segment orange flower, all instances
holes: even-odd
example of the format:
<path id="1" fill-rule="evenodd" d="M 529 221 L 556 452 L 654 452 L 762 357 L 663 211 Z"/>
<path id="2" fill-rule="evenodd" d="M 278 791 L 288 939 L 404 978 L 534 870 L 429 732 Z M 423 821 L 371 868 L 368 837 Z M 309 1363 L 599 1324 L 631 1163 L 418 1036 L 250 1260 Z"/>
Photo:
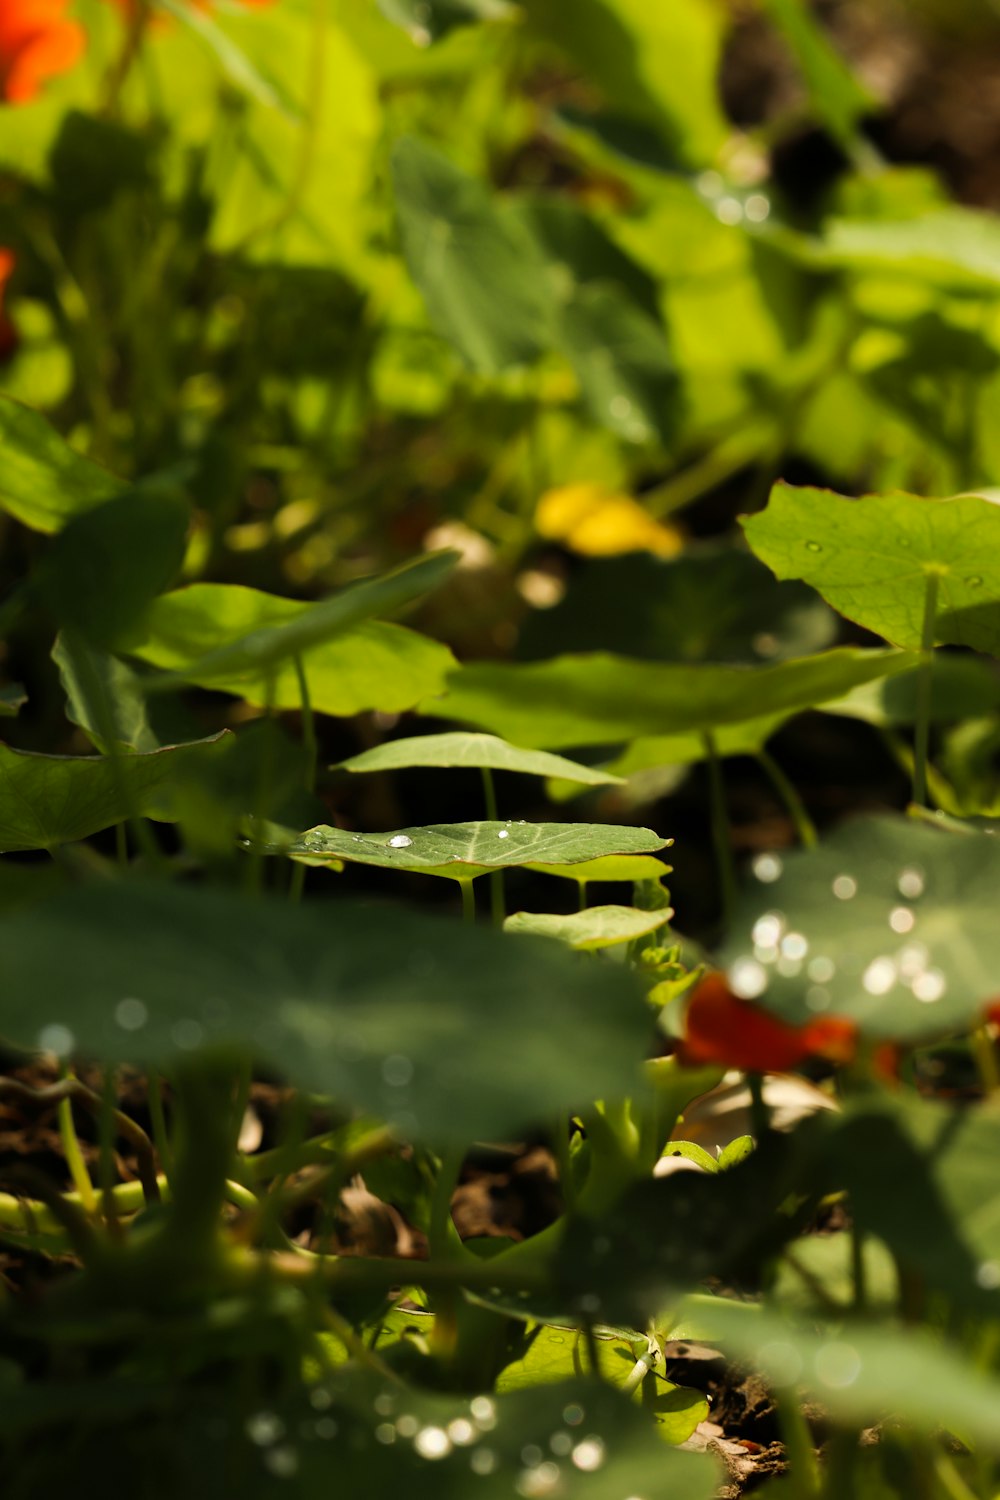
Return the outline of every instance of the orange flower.
<path id="1" fill-rule="evenodd" d="M 721 974 L 709 974 L 697 985 L 687 1008 L 685 1036 L 677 1049 L 680 1061 L 687 1066 L 720 1065 L 756 1073 L 790 1071 L 810 1055 L 821 1055 L 844 1062 L 852 1053 L 856 1030 L 852 1022 L 838 1017 L 821 1018 L 800 1029 L 784 1023 L 749 1001 L 735 997 Z"/>
<path id="2" fill-rule="evenodd" d="M 18 336 L 15 328 L 4 309 L 4 297 L 7 284 L 15 268 L 16 258 L 11 250 L 0 246 L 0 363 L 6 362 L 13 354 L 18 344 Z"/>
<path id="3" fill-rule="evenodd" d="M 65 16 L 67 0 L 0 0 L 0 97 L 10 103 L 24 103 L 34 98 L 45 80 L 69 69 L 77 62 L 84 49 L 83 29 Z"/>

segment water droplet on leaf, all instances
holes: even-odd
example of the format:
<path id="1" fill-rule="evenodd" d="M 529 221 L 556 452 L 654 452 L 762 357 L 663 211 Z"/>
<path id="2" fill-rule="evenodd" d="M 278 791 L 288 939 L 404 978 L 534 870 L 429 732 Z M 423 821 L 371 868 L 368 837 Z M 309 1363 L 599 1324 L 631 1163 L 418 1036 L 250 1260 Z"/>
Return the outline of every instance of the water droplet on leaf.
<path id="1" fill-rule="evenodd" d="M 823 549 L 821 544 L 813 540 L 808 540 L 806 543 L 806 549 L 815 554 L 821 553 Z"/>
<path id="2" fill-rule="evenodd" d="M 410 837 L 404 834 L 396 834 L 387 841 L 387 847 L 392 848 L 406 848 L 411 846 L 413 841 Z"/>

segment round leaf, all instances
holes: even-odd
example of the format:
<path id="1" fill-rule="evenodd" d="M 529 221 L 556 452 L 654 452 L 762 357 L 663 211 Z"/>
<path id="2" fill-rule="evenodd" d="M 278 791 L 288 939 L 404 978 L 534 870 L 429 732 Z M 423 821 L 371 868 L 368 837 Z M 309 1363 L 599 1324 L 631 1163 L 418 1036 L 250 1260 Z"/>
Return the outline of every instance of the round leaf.
<path id="1" fill-rule="evenodd" d="M 620 778 L 606 771 L 581 765 L 565 758 L 540 751 L 524 750 L 493 735 L 458 731 L 390 741 L 340 762 L 338 768 L 353 772 L 369 772 L 401 769 L 419 766 L 485 768 L 556 777 L 578 784 L 597 785 L 620 782 Z"/>
<path id="2" fill-rule="evenodd" d="M 666 922 L 672 914 L 669 910 L 645 911 L 625 906 L 605 905 L 566 915 L 519 912 L 508 917 L 503 924 L 505 932 L 532 933 L 557 939 L 578 950 L 595 950 L 625 943 L 654 932 Z"/>

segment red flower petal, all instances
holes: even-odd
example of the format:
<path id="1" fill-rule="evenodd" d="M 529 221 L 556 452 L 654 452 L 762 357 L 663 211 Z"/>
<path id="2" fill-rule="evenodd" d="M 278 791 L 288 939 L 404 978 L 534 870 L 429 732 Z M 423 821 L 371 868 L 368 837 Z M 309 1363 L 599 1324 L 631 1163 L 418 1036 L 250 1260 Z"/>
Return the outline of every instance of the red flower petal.
<path id="1" fill-rule="evenodd" d="M 837 1016 L 818 1020 L 803 1028 L 793 1027 L 775 1018 L 751 1002 L 735 997 L 721 974 L 710 974 L 697 986 L 688 1005 L 685 1036 L 679 1048 L 680 1061 L 688 1065 L 714 1064 L 755 1072 L 783 1072 L 794 1068 L 809 1055 L 825 1055 L 841 1062 L 853 1054 L 855 1028 L 851 1022 Z"/>

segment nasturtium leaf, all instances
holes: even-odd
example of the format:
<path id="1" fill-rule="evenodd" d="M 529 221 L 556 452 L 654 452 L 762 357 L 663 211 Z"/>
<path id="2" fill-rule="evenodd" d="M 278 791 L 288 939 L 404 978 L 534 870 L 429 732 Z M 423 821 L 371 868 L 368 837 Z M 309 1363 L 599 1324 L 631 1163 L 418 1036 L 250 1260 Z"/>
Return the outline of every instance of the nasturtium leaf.
<path id="1" fill-rule="evenodd" d="M 0 686 L 0 716 L 7 717 L 15 717 L 27 701 L 27 694 L 21 685 L 12 683 Z"/>
<path id="2" fill-rule="evenodd" d="M 387 573 L 354 584 L 321 601 L 284 613 L 286 618 L 264 624 L 205 653 L 175 675 L 210 685 L 240 676 L 260 677 L 276 671 L 281 665 L 375 617 L 394 612 L 437 587 L 453 569 L 458 555 L 450 550 L 422 556 Z M 266 612 L 268 605 L 259 605 L 260 597 L 269 601 L 277 596 L 257 596 L 249 600 L 245 596 L 235 603 L 250 612 L 255 604 Z M 185 595 L 190 603 L 193 588 Z"/>
<path id="3" fill-rule="evenodd" d="M 435 149 L 411 136 L 399 141 L 392 156 L 395 198 L 403 247 L 410 272 L 425 300 L 432 325 L 452 342 L 473 369 L 489 376 L 513 365 L 529 362 L 547 345 L 550 316 L 543 259 L 525 225 L 492 196 L 485 185 L 459 169 Z"/>
<path id="4" fill-rule="evenodd" d="M 713 731 L 719 727 L 782 712 L 794 713 L 842 695 L 860 683 L 897 673 L 915 665 L 913 656 L 894 651 L 844 648 L 768 666 L 658 664 L 602 653 L 558 657 L 550 661 L 526 664 L 474 664 L 450 674 L 447 694 L 420 705 L 424 714 L 477 724 L 524 746 L 551 748 L 614 742 L 643 736 Z"/>
<path id="5" fill-rule="evenodd" d="M 801 1312 L 813 1317 L 829 1315 L 829 1298 L 847 1308 L 852 1305 L 855 1293 L 852 1238 L 850 1231 L 810 1234 L 795 1241 L 776 1265 L 773 1292 L 779 1305 L 788 1312 Z M 882 1241 L 867 1233 L 863 1239 L 863 1251 L 866 1305 L 868 1310 L 892 1314 L 898 1308 L 899 1280 L 895 1264 L 887 1247 Z M 867 1146 L 864 1154 L 871 1156 Z"/>
<path id="6" fill-rule="evenodd" d="M 992 663 L 976 657 L 938 652 L 933 659 L 930 717 L 933 722 L 946 724 L 993 714 L 1000 708 L 1000 674 Z M 917 720 L 921 674 L 915 670 L 894 678 L 862 685 L 842 698 L 822 705 L 822 712 L 858 719 L 880 727 L 912 724 Z"/>
<path id="7" fill-rule="evenodd" d="M 559 309 L 555 322 L 555 340 L 572 365 L 579 382 L 582 397 L 591 417 L 625 440 L 634 443 L 668 442 L 679 420 L 681 387 L 679 374 L 664 327 L 615 284 L 597 283 L 578 288 L 574 296 Z"/>
<path id="8" fill-rule="evenodd" d="M 557 776 L 564 780 L 585 785 L 600 785 L 620 781 L 613 774 L 537 750 L 524 750 L 493 735 L 470 732 L 456 731 L 390 741 L 340 762 L 338 768 L 353 772 L 372 772 L 421 766 L 432 767 L 470 767 L 509 771 L 542 776 Z"/>
<path id="9" fill-rule="evenodd" d="M 662 766 L 695 764 L 705 758 L 706 751 L 703 736 L 692 732 L 670 736 L 644 736 L 632 741 L 622 754 L 606 765 L 605 769 L 626 778 Z M 714 732 L 716 754 L 722 758 L 757 754 L 769 740 L 794 713 L 788 711 L 721 726 Z"/>
<path id="10" fill-rule="evenodd" d="M 505 931 L 515 933 L 532 933 L 557 939 L 578 950 L 595 950 L 625 943 L 654 932 L 664 924 L 673 913 L 669 910 L 646 911 L 626 906 L 605 905 L 592 907 L 580 912 L 565 915 L 519 912 L 507 917 L 503 925 Z"/>
<path id="11" fill-rule="evenodd" d="M 649 829 L 578 823 L 546 824 L 486 821 L 418 827 L 377 834 L 359 834 L 324 825 L 307 831 L 282 851 L 288 854 L 306 854 L 315 859 L 329 856 L 356 863 L 434 874 L 456 879 L 470 879 L 492 870 L 531 865 L 570 865 L 610 854 L 646 853 L 666 847 L 668 842 Z"/>
<path id="12" fill-rule="evenodd" d="M 542 1326 L 532 1334 L 525 1354 L 505 1366 L 496 1383 L 497 1393 L 525 1390 L 535 1391 L 553 1382 L 571 1379 L 591 1367 L 584 1334 L 576 1328 Z M 701 1392 L 672 1383 L 652 1368 L 632 1395 L 633 1401 L 642 1403 L 646 1411 L 651 1412 L 661 1439 L 672 1445 L 684 1443 L 708 1414 L 708 1400 Z M 594 1340 L 601 1379 L 619 1390 L 635 1368 L 636 1358 L 628 1343 L 600 1338 Z"/>
<path id="13" fill-rule="evenodd" d="M 159 749 L 159 743 L 149 724 L 146 697 L 133 670 L 115 656 L 90 644 L 74 632 L 61 632 L 50 655 L 58 668 L 67 703 L 67 717 L 81 728 L 99 750 L 107 754 L 110 742 L 129 750 L 144 752 Z"/>
<path id="14" fill-rule="evenodd" d="M 55 536 L 37 572 L 36 585 L 47 607 L 63 626 L 78 631 L 90 641 L 107 647 L 140 622 L 150 602 L 173 582 L 183 560 L 190 514 L 186 500 L 176 489 L 152 485 L 132 487 L 97 507 L 76 516 Z"/>
<path id="15" fill-rule="evenodd" d="M 641 855 L 610 855 L 574 863 L 540 864 L 528 863 L 525 868 L 534 872 L 572 880 L 578 883 L 588 883 L 596 881 L 632 883 L 649 880 L 657 881 L 671 873 L 671 868 L 655 856 Z M 667 840 L 667 847 L 674 841 Z"/>
<path id="16" fill-rule="evenodd" d="M 892 1251 L 901 1271 L 919 1275 L 927 1286 L 941 1292 L 959 1306 L 977 1309 L 982 1316 L 1000 1316 L 1000 1189 L 996 1169 L 1000 1143 L 1000 1114 L 994 1102 L 959 1106 L 903 1094 L 855 1103 L 837 1129 L 829 1149 L 838 1170 L 837 1182 L 849 1192 L 853 1221 L 864 1234 L 878 1236 Z"/>
<path id="17" fill-rule="evenodd" d="M 977 1368 L 972 1359 L 931 1331 L 885 1325 L 839 1324 L 835 1332 L 812 1332 L 772 1311 L 719 1298 L 711 1305 L 699 1297 L 696 1317 L 701 1334 L 738 1358 L 749 1360 L 770 1384 L 803 1387 L 817 1397 L 833 1418 L 857 1428 L 874 1425 L 887 1415 L 925 1431 L 950 1429 L 989 1452 L 1000 1452 L 1000 1429 L 995 1418 L 1000 1405 L 1000 1379 Z"/>
<path id="18" fill-rule="evenodd" d="M 953 205 L 893 219 L 837 218 L 828 222 L 811 258 L 823 265 L 841 267 L 854 271 L 876 271 L 962 292 L 994 293 L 1000 283 L 1000 229 L 993 214 Z"/>
<path id="19" fill-rule="evenodd" d="M 998 656 L 1000 650 L 1000 524 L 1000 508 L 983 497 L 968 495 L 943 500 L 896 494 L 850 499 L 828 491 L 777 483 L 765 510 L 742 520 L 752 550 L 781 578 L 800 578 L 814 587 L 842 614 L 904 649 L 920 649 L 929 578 L 937 583 L 935 644 L 961 644 Z"/>
<path id="20" fill-rule="evenodd" d="M 332 627 L 329 616 L 312 614 L 325 605 L 313 606 L 241 586 L 197 583 L 164 596 L 155 602 L 146 618 L 144 638 L 128 642 L 128 653 L 170 671 L 173 677 L 243 697 L 252 703 L 283 709 L 300 707 L 301 695 L 294 661 L 283 655 L 291 644 L 300 652 L 314 710 L 347 717 L 369 708 L 400 713 L 428 693 L 440 692 L 454 659 L 447 648 L 405 627 L 379 621 Z M 331 637 L 315 644 L 315 624 L 323 625 Z M 303 635 L 298 633 L 299 624 L 308 614 Z M 273 674 L 273 690 L 268 686 L 268 673 Z M 200 664 L 208 662 L 208 670 L 203 676 Z M 224 671 L 219 661 L 233 663 Z"/>
<path id="21" fill-rule="evenodd" d="M 732 547 L 686 549 L 682 555 L 667 559 L 638 555 L 589 561 L 572 573 L 565 596 L 553 607 L 532 612 L 523 624 L 517 648 L 521 660 L 537 660 L 567 652 L 611 651 L 657 661 L 753 663 L 773 662 L 820 651 L 832 644 L 837 628 L 836 616 L 812 590 L 797 582 L 780 583 L 750 552 Z"/>
<path id="22" fill-rule="evenodd" d="M 45 532 L 56 531 L 72 517 L 104 503 L 124 489 L 124 482 L 70 448 L 41 414 L 9 398 L 0 396 L 0 505 L 29 528 Z"/>
<path id="23" fill-rule="evenodd" d="M 804 1026 L 826 1012 L 851 1019 L 865 1035 L 907 1042 L 976 1024 L 984 1007 L 996 994 L 1000 946 L 994 892 L 1000 873 L 1000 843 L 990 832 L 948 832 L 909 818 L 887 816 L 850 822 L 817 848 L 777 855 L 778 878 L 752 882 L 742 895 L 721 957 L 734 989 L 791 1023 Z"/>
<path id="24" fill-rule="evenodd" d="M 225 889 L 147 883 L 94 883 L 0 922 L 0 950 L 5 955 L 0 1030 L 10 1043 L 91 1054 L 107 1061 L 170 1065 L 199 1048 L 251 1051 L 297 1085 L 396 1123 L 403 1135 L 431 1140 L 501 1139 L 560 1108 L 578 1108 L 594 1097 L 624 1097 L 634 1085 L 648 1041 L 649 1020 L 639 989 L 624 967 L 590 962 L 550 942 L 509 936 L 416 912 L 342 900 L 290 906 L 286 901 L 246 898 Z"/>
<path id="25" fill-rule="evenodd" d="M 547 193 L 520 198 L 513 205 L 527 226 L 546 261 L 554 296 L 561 302 L 569 301 L 578 287 L 612 283 L 621 288 L 633 306 L 639 307 L 654 318 L 660 316 L 656 281 L 607 234 L 594 217 L 586 212 L 570 196 Z"/>
<path id="26" fill-rule="evenodd" d="M 171 780 L 192 760 L 212 755 L 223 736 L 217 735 L 212 738 L 141 754 L 111 757 L 69 757 L 33 754 L 0 744 L 0 852 L 52 848 L 86 838 L 99 831 L 122 822 L 134 813 L 169 821 L 171 816 L 168 800 Z"/>

